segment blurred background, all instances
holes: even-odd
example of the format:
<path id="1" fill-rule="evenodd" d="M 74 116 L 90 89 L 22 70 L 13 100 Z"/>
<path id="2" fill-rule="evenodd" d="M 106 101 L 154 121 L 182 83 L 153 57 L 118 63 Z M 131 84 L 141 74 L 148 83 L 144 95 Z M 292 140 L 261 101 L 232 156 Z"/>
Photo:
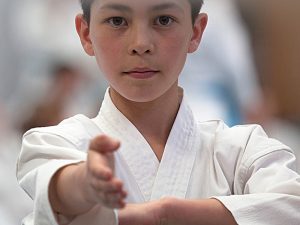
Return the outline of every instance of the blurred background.
<path id="1" fill-rule="evenodd" d="M 202 120 L 223 119 L 230 127 L 237 124 L 260 123 L 270 136 L 278 139 L 293 148 L 298 157 L 298 164 L 300 169 L 300 87 L 300 0 L 287 0 L 283 3 L 278 0 L 206 0 L 203 11 L 209 13 L 209 23 L 199 50 L 195 53 L 189 56 L 185 67 L 180 78 L 180 83 L 183 87 L 196 116 Z M 55 125 L 64 118 L 81 113 L 93 118 L 97 113 L 107 85 L 94 60 L 84 54 L 75 30 L 74 17 L 80 10 L 78 0 L 0 0 L 0 175 L 1 179 L 0 192 L 0 225 L 20 225 L 23 217 L 31 211 L 32 201 L 18 186 L 15 176 L 15 166 L 20 149 L 22 134 L 32 127 Z"/>

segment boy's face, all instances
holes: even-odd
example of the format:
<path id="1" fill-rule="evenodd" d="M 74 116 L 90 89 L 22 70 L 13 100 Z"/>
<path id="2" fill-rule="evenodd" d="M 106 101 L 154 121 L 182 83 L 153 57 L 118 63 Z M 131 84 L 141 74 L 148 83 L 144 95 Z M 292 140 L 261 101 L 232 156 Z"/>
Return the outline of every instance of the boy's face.
<path id="1" fill-rule="evenodd" d="M 112 89 L 127 99 L 138 102 L 144 102 L 151 101 L 161 96 L 171 88 L 177 89 L 177 81 L 186 59 L 187 54 L 195 51 L 199 44 L 203 32 L 207 22 L 207 16 L 201 13 L 193 26 L 191 19 L 191 7 L 188 0 L 95 0 L 91 9 L 91 19 L 89 27 L 80 14 L 76 19 L 77 30 L 80 36 L 85 51 L 91 56 L 95 56 L 99 66 L 108 80 Z"/>

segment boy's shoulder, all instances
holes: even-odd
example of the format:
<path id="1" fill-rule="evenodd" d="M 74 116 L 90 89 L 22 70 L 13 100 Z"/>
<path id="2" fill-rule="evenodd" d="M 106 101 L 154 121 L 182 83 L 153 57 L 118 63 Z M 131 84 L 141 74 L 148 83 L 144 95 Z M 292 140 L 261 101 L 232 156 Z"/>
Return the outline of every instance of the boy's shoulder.
<path id="1" fill-rule="evenodd" d="M 247 135 L 252 133 L 253 131 L 258 130 L 263 134 L 261 135 L 266 135 L 266 134 L 261 126 L 257 124 L 252 124 L 236 125 L 231 127 L 226 124 L 223 120 L 215 119 L 217 120 L 207 120 L 205 121 L 197 120 L 198 128 L 206 132 L 212 133 L 215 135 L 221 134 L 223 135 L 236 133 L 240 133 L 245 134 Z"/>
<path id="2" fill-rule="evenodd" d="M 293 152 L 290 148 L 279 141 L 273 138 L 269 137 L 261 126 L 257 124 L 238 125 L 230 127 L 225 124 L 222 120 L 212 120 L 210 121 L 198 122 L 198 128 L 200 132 L 206 141 L 210 142 L 215 152 L 223 152 L 229 155 L 228 151 L 232 152 L 236 152 L 238 154 L 242 153 L 243 157 L 247 158 L 256 159 L 273 152 L 282 151 L 286 151 Z"/>
<path id="3" fill-rule="evenodd" d="M 93 121 L 93 120 L 81 114 L 79 114 L 72 117 L 66 119 L 57 125 L 53 126 L 45 127 L 39 127 L 31 129 L 24 134 L 24 138 L 31 136 L 49 136 L 58 138 L 63 139 L 76 145 L 92 138 L 98 134 L 102 133 L 101 131 Z"/>
<path id="4" fill-rule="evenodd" d="M 196 124 L 198 124 L 198 129 L 203 133 L 213 136 L 216 141 L 222 140 L 226 140 L 227 143 L 236 142 L 244 142 L 244 144 L 248 144 L 251 140 L 251 139 L 255 139 L 257 141 L 261 140 L 265 142 L 267 140 L 269 140 L 273 142 L 276 141 L 276 140 L 269 137 L 264 130 L 261 125 L 255 124 L 249 124 L 237 125 L 230 127 L 223 121 L 221 120 L 209 120 L 207 121 L 200 121 Z"/>

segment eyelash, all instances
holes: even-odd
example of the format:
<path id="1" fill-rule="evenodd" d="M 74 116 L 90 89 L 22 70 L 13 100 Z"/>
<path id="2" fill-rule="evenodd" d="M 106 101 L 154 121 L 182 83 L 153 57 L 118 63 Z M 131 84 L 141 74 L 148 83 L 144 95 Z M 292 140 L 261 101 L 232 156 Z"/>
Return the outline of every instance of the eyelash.
<path id="1" fill-rule="evenodd" d="M 125 19 L 121 17 L 110 17 L 112 18 L 108 18 L 105 22 L 112 26 L 112 27 L 117 28 L 128 25 Z M 116 25 L 112 22 L 115 22 L 113 20 L 116 19 L 121 19 L 122 20 L 122 24 L 121 25 Z M 123 25 L 124 21 L 125 23 L 125 25 Z"/>
<path id="2" fill-rule="evenodd" d="M 169 27 L 174 21 L 175 23 L 175 19 L 173 17 L 165 15 L 157 17 L 156 17 L 154 21 L 154 25 L 157 25 L 163 27 Z M 122 17 L 121 17 L 115 16 L 117 17 L 112 17 L 107 19 L 105 22 L 112 26 L 112 27 L 117 28 L 123 27 L 128 25 L 127 21 Z M 162 19 L 164 17 L 169 19 L 169 21 L 167 25 L 160 24 L 159 19 Z M 121 19 L 122 21 L 123 22 L 119 25 L 114 24 L 114 20 L 117 19 Z"/>
<path id="3" fill-rule="evenodd" d="M 175 23 L 175 19 L 174 18 L 170 16 L 164 15 L 165 16 L 160 16 L 155 19 L 155 25 L 161 26 L 164 27 L 169 27 L 174 21 Z M 163 18 L 164 17 L 169 19 L 169 23 L 167 25 L 163 25 L 159 23 L 159 19 Z"/>

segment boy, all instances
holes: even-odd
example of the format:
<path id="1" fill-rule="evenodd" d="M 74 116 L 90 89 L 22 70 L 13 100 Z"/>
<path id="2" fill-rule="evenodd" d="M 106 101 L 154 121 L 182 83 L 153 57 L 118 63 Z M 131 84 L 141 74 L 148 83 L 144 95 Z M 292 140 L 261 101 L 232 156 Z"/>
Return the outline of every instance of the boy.
<path id="1" fill-rule="evenodd" d="M 176 224 L 281 224 L 298 225 L 300 220 L 299 210 L 300 202 L 300 176 L 294 171 L 295 157 L 289 148 L 274 140 L 268 138 L 259 126 L 240 126 L 229 128 L 220 121 L 197 122 L 189 108 L 177 81 L 187 55 L 197 49 L 207 22 L 207 14 L 198 14 L 203 1 L 185 0 L 81 0 L 85 14 L 76 17 L 76 27 L 84 49 L 88 55 L 95 56 L 99 66 L 109 82 L 110 86 L 105 96 L 98 116 L 92 120 L 80 115 L 66 120 L 57 126 L 30 130 L 24 136 L 22 150 L 18 164 L 18 178 L 22 186 L 35 201 L 34 213 L 25 219 L 24 224 L 115 224 L 119 218 L 119 224 L 141 225 Z M 89 142 L 89 151 L 85 151 Z"/>

